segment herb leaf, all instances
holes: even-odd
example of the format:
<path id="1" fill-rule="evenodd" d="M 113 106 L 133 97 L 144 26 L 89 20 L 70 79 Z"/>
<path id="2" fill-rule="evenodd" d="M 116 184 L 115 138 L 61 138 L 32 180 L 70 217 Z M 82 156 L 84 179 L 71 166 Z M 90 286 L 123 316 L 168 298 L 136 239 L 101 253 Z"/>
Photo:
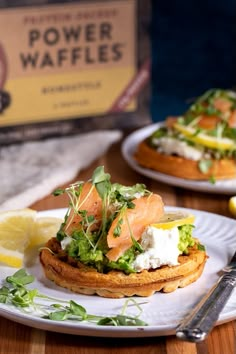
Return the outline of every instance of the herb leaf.
<path id="1" fill-rule="evenodd" d="M 64 194 L 65 190 L 60 188 L 57 189 L 52 193 L 54 196 L 58 196 Z"/>
<path id="2" fill-rule="evenodd" d="M 198 244 L 197 246 L 198 250 L 203 251 L 205 251 L 205 246 L 201 244 Z"/>
<path id="3" fill-rule="evenodd" d="M 201 172 L 205 174 L 208 172 L 212 165 L 212 160 L 200 160 L 198 164 L 198 166 Z"/>
<path id="4" fill-rule="evenodd" d="M 11 276 L 8 276 L 6 279 L 6 280 L 8 283 L 12 283 L 13 285 L 24 286 L 24 285 L 32 283 L 34 281 L 34 277 L 32 275 L 28 275 L 24 269 L 21 269 L 19 270 Z"/>

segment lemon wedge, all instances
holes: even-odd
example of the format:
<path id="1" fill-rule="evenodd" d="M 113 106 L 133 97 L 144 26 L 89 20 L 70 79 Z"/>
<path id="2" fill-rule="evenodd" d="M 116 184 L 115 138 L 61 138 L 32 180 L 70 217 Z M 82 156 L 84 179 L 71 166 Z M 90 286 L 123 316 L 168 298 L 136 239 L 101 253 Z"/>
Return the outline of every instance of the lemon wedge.
<path id="1" fill-rule="evenodd" d="M 27 208 L 23 209 L 0 212 L 0 262 L 6 265 L 19 268 L 23 266 L 26 250 L 32 249 L 32 248 L 43 244 L 51 237 L 55 236 L 61 225 L 62 219 L 54 217 L 38 217 L 37 211 Z"/>
<path id="2" fill-rule="evenodd" d="M 35 221 L 33 232 L 30 237 L 29 242 L 28 248 L 33 248 L 31 247 L 39 246 L 47 242 L 50 238 L 55 237 L 59 229 L 61 224 L 64 221 L 60 218 L 54 217 L 38 217 Z"/>
<path id="3" fill-rule="evenodd" d="M 0 212 L 0 262 L 2 262 L 9 266 L 18 267 L 22 267 L 24 255 L 24 252 L 27 247 L 29 243 L 30 238 L 34 229 L 34 225 L 37 212 L 31 209 L 26 208 L 26 209 L 8 211 Z"/>
<path id="4" fill-rule="evenodd" d="M 229 200 L 229 210 L 231 214 L 235 217 L 236 217 L 236 196 L 232 196 Z"/>
<path id="5" fill-rule="evenodd" d="M 225 150 L 228 150 L 236 148 L 236 145 L 234 141 L 228 138 L 219 138 L 211 136 L 208 135 L 204 133 L 200 133 L 196 134 L 196 129 L 193 128 L 188 126 L 184 126 L 176 123 L 175 125 L 174 123 L 174 128 L 179 132 L 186 136 L 190 140 L 196 143 L 204 146 L 210 148 Z"/>
<path id="6" fill-rule="evenodd" d="M 150 225 L 153 226 L 157 228 L 165 229 L 169 229 L 183 225 L 188 224 L 193 224 L 195 220 L 195 216 L 191 214 L 185 213 L 181 211 L 176 211 L 172 212 L 168 212 L 163 215 L 163 217 L 156 223 Z"/>

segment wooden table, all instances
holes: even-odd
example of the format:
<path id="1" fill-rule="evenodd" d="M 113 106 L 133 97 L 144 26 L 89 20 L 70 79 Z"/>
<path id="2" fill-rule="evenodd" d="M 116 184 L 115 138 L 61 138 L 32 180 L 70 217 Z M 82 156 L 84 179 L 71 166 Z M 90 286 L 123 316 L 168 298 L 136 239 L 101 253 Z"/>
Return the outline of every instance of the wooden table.
<path id="1" fill-rule="evenodd" d="M 143 338 L 123 338 L 125 339 L 87 337 L 56 333 L 35 329 L 24 325 L 18 324 L 0 317 L 0 354 L 16 353 L 41 354 L 114 354 L 118 353 L 141 354 L 218 354 L 236 354 L 236 321 L 229 322 L 225 324 L 215 327 L 205 341 L 197 344 L 180 341 L 175 336 Z M 102 157 L 77 176 L 75 180 L 85 180 L 91 177 L 92 172 L 97 165 L 104 165 L 106 171 L 112 175 L 112 181 L 129 185 L 139 182 L 145 183 L 147 188 L 162 195 L 165 205 L 176 206 L 208 211 L 231 217 L 228 210 L 228 202 L 229 196 L 206 194 L 169 186 L 139 175 L 129 167 L 123 159 L 120 152 L 120 144 L 118 143 L 110 148 L 106 155 Z M 67 207 L 67 201 L 66 197 L 62 196 L 56 198 L 51 195 L 30 206 L 38 211 L 63 207 Z"/>

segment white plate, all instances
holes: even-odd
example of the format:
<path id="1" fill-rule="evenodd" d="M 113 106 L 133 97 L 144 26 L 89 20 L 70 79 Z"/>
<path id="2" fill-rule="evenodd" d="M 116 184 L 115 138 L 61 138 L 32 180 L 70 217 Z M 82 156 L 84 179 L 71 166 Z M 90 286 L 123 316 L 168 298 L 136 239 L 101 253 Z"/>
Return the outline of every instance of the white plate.
<path id="1" fill-rule="evenodd" d="M 236 194 L 236 179 L 230 179 L 221 181 L 217 181 L 214 185 L 207 181 L 194 181 L 175 177 L 161 173 L 157 172 L 153 170 L 142 167 L 134 160 L 133 155 L 136 149 L 138 144 L 147 137 L 159 127 L 163 125 L 163 121 L 159 123 L 150 125 L 146 127 L 137 130 L 128 136 L 124 141 L 122 145 L 122 154 L 128 165 L 136 171 L 143 175 L 151 178 L 158 181 L 179 187 L 198 191 L 202 191 L 211 193 L 228 194 Z"/>
<path id="2" fill-rule="evenodd" d="M 202 275 L 196 282 L 184 288 L 169 294 L 157 293 L 151 297 L 147 298 L 135 297 L 136 301 L 141 304 L 143 311 L 141 318 L 150 325 L 146 327 L 106 327 L 93 324 L 88 324 L 84 322 L 66 321 L 62 322 L 58 321 L 51 321 L 40 318 L 36 312 L 28 313 L 23 313 L 15 307 L 3 304 L 0 304 L 1 315 L 16 322 L 33 327 L 51 331 L 82 335 L 112 337 L 146 337 L 175 334 L 175 328 L 178 323 L 202 297 L 214 283 L 218 278 L 219 271 L 227 264 L 236 248 L 236 239 L 235 235 L 236 225 L 236 221 L 232 219 L 210 213 L 188 209 L 196 215 L 196 227 L 194 233 L 206 247 L 209 257 Z M 36 257 L 32 264 L 25 267 L 29 273 L 34 275 L 36 279 L 32 286 L 38 289 L 41 293 L 61 299 L 68 300 L 73 300 L 85 307 L 88 313 L 93 314 L 106 316 L 119 314 L 122 307 L 126 299 L 107 299 L 96 296 L 90 296 L 75 294 L 55 285 L 44 277 L 41 267 Z M 218 324 L 226 322 L 236 318 L 236 288 L 219 318 Z M 50 216 L 63 217 L 66 211 L 65 209 L 58 209 L 38 213 L 39 216 Z M 0 278 L 1 282 L 9 275 L 13 274 L 17 270 L 13 268 L 1 266 Z M 132 315 L 136 315 L 136 310 L 134 306 L 129 306 L 128 313 Z M 166 210 L 187 210 L 182 208 L 167 207 Z"/>

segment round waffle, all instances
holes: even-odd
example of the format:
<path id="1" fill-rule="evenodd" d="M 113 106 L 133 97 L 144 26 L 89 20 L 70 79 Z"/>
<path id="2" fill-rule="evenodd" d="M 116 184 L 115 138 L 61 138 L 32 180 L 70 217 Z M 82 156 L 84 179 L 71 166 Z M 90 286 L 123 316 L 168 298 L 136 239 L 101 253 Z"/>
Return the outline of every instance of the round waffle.
<path id="1" fill-rule="evenodd" d="M 164 154 L 160 153 L 154 149 L 149 146 L 146 141 L 142 141 L 138 146 L 137 150 L 134 155 L 135 160 L 142 166 L 162 173 L 181 178 L 189 179 L 194 180 L 209 180 L 210 177 L 214 176 L 215 179 L 221 179 L 236 178 L 236 163 L 235 159 L 226 159 L 212 160 L 212 165 L 210 169 L 205 173 L 201 172 L 198 166 L 198 161 L 188 159 L 177 156 Z"/>
<path id="2" fill-rule="evenodd" d="M 51 238 L 40 252 L 40 261 L 44 270 L 46 277 L 60 286 L 68 289 L 74 292 L 90 295 L 96 294 L 103 297 L 112 298 L 120 298 L 128 296 L 150 296 L 159 290 L 167 293 L 175 291 L 179 287 L 185 287 L 198 279 L 202 273 L 207 257 L 206 252 L 198 249 L 197 242 L 194 247 L 190 248 L 188 255 L 181 255 L 178 259 L 179 265 L 175 266 L 163 266 L 154 270 L 144 270 L 139 273 L 132 273 L 128 275 L 121 271 L 114 270 L 107 273 L 99 273 L 96 269 L 87 266 L 70 258 L 61 248 L 60 244 L 55 238 Z"/>

